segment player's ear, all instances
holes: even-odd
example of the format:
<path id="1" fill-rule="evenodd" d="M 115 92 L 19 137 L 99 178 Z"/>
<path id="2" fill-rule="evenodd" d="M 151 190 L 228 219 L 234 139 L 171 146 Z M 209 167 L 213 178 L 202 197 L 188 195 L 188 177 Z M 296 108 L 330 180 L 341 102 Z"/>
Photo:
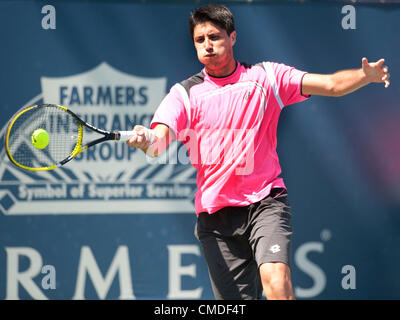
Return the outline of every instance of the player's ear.
<path id="1" fill-rule="evenodd" d="M 233 47 L 234 43 L 235 45 L 236 39 L 236 31 L 232 31 L 230 35 L 229 36 Z"/>

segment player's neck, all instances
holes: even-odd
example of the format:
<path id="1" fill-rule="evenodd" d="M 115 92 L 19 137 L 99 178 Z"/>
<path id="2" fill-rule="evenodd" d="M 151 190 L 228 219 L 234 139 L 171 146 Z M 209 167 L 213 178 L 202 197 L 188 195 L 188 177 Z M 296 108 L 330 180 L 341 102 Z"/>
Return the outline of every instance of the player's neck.
<path id="1" fill-rule="evenodd" d="M 231 76 L 229 75 L 233 74 L 236 69 L 237 65 L 237 63 L 235 59 L 232 59 L 227 65 L 218 67 L 211 67 L 205 66 L 205 67 L 207 74 L 213 77 L 221 78 Z"/>

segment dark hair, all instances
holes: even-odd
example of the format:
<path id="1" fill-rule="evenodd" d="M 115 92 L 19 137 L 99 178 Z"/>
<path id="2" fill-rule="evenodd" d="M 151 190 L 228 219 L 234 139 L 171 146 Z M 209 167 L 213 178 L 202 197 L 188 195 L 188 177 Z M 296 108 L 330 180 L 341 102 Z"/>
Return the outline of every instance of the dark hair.
<path id="1" fill-rule="evenodd" d="M 230 10 L 224 5 L 209 4 L 199 8 L 192 12 L 189 19 L 189 24 L 191 37 L 193 38 L 194 29 L 196 25 L 202 23 L 206 22 L 210 22 L 226 31 L 229 36 L 235 29 L 234 24 L 234 19 L 232 14 Z"/>

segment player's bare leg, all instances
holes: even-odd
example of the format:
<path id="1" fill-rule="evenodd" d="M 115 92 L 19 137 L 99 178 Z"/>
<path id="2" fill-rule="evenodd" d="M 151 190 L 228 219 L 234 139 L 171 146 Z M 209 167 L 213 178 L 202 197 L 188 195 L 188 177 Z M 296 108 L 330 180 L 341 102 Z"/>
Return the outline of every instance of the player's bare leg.
<path id="1" fill-rule="evenodd" d="M 284 263 L 278 262 L 271 263 L 263 263 L 259 268 L 263 289 L 266 296 L 268 300 L 293 300 L 295 299 L 292 286 L 290 274 L 290 269 L 288 265 Z"/>

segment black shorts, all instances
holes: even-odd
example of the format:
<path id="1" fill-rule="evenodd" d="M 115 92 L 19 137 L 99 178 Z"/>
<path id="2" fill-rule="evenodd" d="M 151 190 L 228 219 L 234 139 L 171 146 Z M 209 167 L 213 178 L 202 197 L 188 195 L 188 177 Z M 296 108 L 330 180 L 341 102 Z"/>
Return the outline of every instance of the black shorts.
<path id="1" fill-rule="evenodd" d="M 292 229 L 290 209 L 286 190 L 282 188 L 274 188 L 267 197 L 260 201 L 244 207 L 226 207 L 212 214 L 200 213 L 198 217 L 195 229 L 195 236 L 200 241 L 207 263 L 213 291 L 216 299 L 260 299 L 262 295 L 262 287 L 258 269 L 261 264 L 267 262 L 282 262 L 289 265 Z"/>

